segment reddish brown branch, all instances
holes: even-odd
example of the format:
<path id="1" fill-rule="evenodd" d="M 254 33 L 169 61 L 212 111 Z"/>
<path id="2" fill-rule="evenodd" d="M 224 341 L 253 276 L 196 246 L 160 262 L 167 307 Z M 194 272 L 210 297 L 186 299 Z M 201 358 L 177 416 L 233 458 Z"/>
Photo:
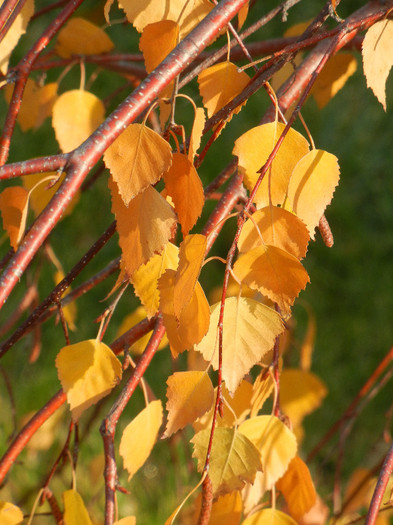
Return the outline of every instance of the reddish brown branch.
<path id="1" fill-rule="evenodd" d="M 8 2 L 4 2 L 4 4 L 1 8 L 0 17 L 0 43 L 4 38 L 8 31 L 25 4 L 26 0 L 12 0 Z M 8 11 L 8 17 L 6 17 Z M 3 8 L 4 10 L 4 16 L 3 13 Z M 11 6 L 14 5 L 14 7 Z"/>
<path id="2" fill-rule="evenodd" d="M 365 525 L 374 525 L 377 519 L 383 496 L 387 486 L 389 480 L 393 470 L 393 444 L 392 444 L 382 466 L 378 481 L 374 491 L 370 505 L 365 522 Z"/>

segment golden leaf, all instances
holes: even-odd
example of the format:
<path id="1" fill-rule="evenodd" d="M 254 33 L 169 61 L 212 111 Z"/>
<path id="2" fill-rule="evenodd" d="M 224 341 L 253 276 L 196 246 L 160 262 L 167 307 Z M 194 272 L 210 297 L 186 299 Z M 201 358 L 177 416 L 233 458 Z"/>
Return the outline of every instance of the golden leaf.
<path id="1" fill-rule="evenodd" d="M 128 471 L 129 481 L 133 476 L 149 457 L 157 438 L 160 427 L 162 423 L 163 414 L 162 405 L 160 400 L 156 400 L 149 403 L 127 426 L 124 430 L 120 441 L 119 452 L 123 459 L 124 468 Z"/>
<path id="2" fill-rule="evenodd" d="M 272 393 L 274 386 L 274 382 L 271 374 L 266 369 L 262 369 L 262 370 L 255 380 L 253 385 L 253 389 L 251 403 L 251 411 L 250 416 L 251 418 L 256 416 L 261 408 L 263 407 L 264 403 Z"/>
<path id="3" fill-rule="evenodd" d="M 83 500 L 77 491 L 73 489 L 63 492 L 62 496 L 64 503 L 64 514 L 63 518 L 66 525 L 92 525 L 91 521 L 85 506 Z"/>
<path id="4" fill-rule="evenodd" d="M 22 510 L 18 507 L 10 502 L 0 501 L 0 521 L 2 525 L 16 525 L 22 522 L 24 518 Z"/>
<path id="5" fill-rule="evenodd" d="M 271 508 L 267 508 L 257 512 L 248 517 L 243 521 L 241 525 L 297 525 L 297 523 L 288 515 L 276 509 Z"/>
<path id="6" fill-rule="evenodd" d="M 67 323 L 70 330 L 75 331 L 76 329 L 75 322 L 77 314 L 77 309 L 75 301 L 62 307 L 63 312 L 65 320 Z M 65 276 L 64 271 L 56 271 L 54 275 L 54 281 L 56 285 L 61 281 L 62 281 Z M 71 289 L 69 286 L 68 290 L 70 293 Z"/>
<path id="7" fill-rule="evenodd" d="M 143 54 L 145 62 L 146 70 L 149 73 L 155 69 L 177 45 L 179 37 L 179 25 L 174 21 L 166 19 L 155 23 L 151 23 L 144 27 L 142 34 L 139 41 L 139 47 Z"/>
<path id="8" fill-rule="evenodd" d="M 87 20 L 79 17 L 74 17 L 68 21 L 66 25 L 60 30 L 55 47 L 55 51 L 61 58 L 69 58 L 73 55 L 87 55 L 107 53 L 113 49 L 114 45 L 110 37 L 106 34 L 104 30 Z"/>
<path id="9" fill-rule="evenodd" d="M 239 491 L 235 491 L 219 497 L 213 501 L 209 522 L 209 525 L 239 525 L 241 518 L 243 505 L 241 495 Z M 197 523 L 201 508 L 202 497 L 200 493 L 194 504 L 195 510 L 193 523 Z"/>
<path id="10" fill-rule="evenodd" d="M 28 193 L 22 186 L 11 186 L 4 189 L 0 194 L 0 210 L 2 215 L 3 227 L 7 232 L 10 240 L 10 244 L 16 253 L 19 243 L 23 237 L 25 229 L 28 209 Z"/>
<path id="11" fill-rule="evenodd" d="M 117 337 L 119 337 L 134 326 L 141 321 L 146 318 L 146 312 L 144 308 L 140 306 L 124 318 L 117 332 Z M 150 331 L 136 341 L 129 349 L 130 353 L 137 355 L 141 355 L 144 351 L 153 331 Z M 156 350 L 162 349 L 168 344 L 168 340 L 165 334 Z"/>
<path id="12" fill-rule="evenodd" d="M 203 108 L 197 107 L 193 124 L 190 140 L 188 155 L 189 161 L 193 162 L 195 155 L 200 146 L 202 137 L 202 133 L 206 122 L 205 113 Z"/>

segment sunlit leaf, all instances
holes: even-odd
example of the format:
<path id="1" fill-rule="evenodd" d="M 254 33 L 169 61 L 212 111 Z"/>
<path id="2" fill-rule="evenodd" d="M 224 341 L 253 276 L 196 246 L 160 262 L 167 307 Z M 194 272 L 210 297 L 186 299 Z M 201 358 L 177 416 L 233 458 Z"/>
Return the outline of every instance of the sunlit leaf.
<path id="1" fill-rule="evenodd" d="M 297 258 L 281 249 L 274 246 L 264 245 L 255 248 L 240 256 L 233 267 L 233 271 L 237 278 L 253 289 L 256 289 L 278 304 L 284 315 L 288 314 L 291 306 L 301 290 L 305 288 L 310 279 L 305 269 Z"/>
<path id="2" fill-rule="evenodd" d="M 153 187 L 149 186 L 132 200 L 127 208 L 117 190 L 117 185 L 110 179 L 109 184 L 112 195 L 112 212 L 116 215 L 117 229 L 119 236 L 119 244 L 122 250 L 123 261 L 128 274 L 132 276 L 135 270 L 148 261 L 154 254 L 162 252 L 164 247 L 172 236 L 176 223 L 175 215 L 173 209 L 166 201 Z"/>
<path id="3" fill-rule="evenodd" d="M 96 129 L 102 122 L 105 116 L 105 109 L 102 101 L 93 94 L 83 90 L 72 90 L 66 92 L 59 96 L 54 104 L 53 109 L 52 125 L 55 131 L 56 138 L 62 151 L 67 152 L 73 150 L 86 140 Z"/>
<path id="4" fill-rule="evenodd" d="M 268 415 L 264 415 L 248 419 L 241 424 L 238 428 L 239 432 L 246 436 L 256 447 L 260 451 L 262 459 L 263 474 L 261 479 L 262 485 L 262 493 L 271 489 L 275 483 L 286 471 L 291 460 L 295 457 L 297 450 L 297 443 L 293 432 L 276 417 Z"/>
<path id="5" fill-rule="evenodd" d="M 176 152 L 173 156 L 173 161 L 171 166 L 167 172 L 163 175 L 167 191 L 172 199 L 182 230 L 183 236 L 187 235 L 191 228 L 194 226 L 202 211 L 205 199 L 202 183 L 195 168 L 192 163 L 186 155 Z"/>
<path id="6" fill-rule="evenodd" d="M 146 408 L 141 411 L 127 426 L 123 432 L 120 443 L 119 452 L 123 459 L 124 468 L 128 471 L 129 476 L 129 480 L 145 462 L 149 456 L 156 441 L 160 427 L 162 423 L 163 414 L 162 405 L 160 400 L 156 400 L 149 403 Z"/>
<path id="7" fill-rule="evenodd" d="M 206 120 L 205 113 L 203 108 L 197 107 L 192 129 L 190 140 L 188 155 L 189 160 L 192 162 L 196 153 L 200 146 L 202 135 Z"/>
<path id="8" fill-rule="evenodd" d="M 174 21 L 166 19 L 155 23 L 151 23 L 144 27 L 142 34 L 139 41 L 139 47 L 143 54 L 145 62 L 146 70 L 149 73 L 155 69 L 166 57 L 174 48 L 177 45 L 179 37 L 179 25 Z"/>
<path id="9" fill-rule="evenodd" d="M 331 201 L 336 187 L 339 181 L 340 171 L 337 158 L 333 155 L 325 151 L 319 150 L 312 150 L 297 163 L 290 178 L 288 186 L 288 199 L 294 212 L 306 225 L 313 239 L 315 235 L 314 231 L 318 223 L 326 208 Z"/>
<path id="10" fill-rule="evenodd" d="M 320 110 L 326 105 L 345 84 L 349 77 L 354 74 L 357 68 L 357 62 L 353 55 L 349 53 L 340 53 L 330 58 L 318 76 L 312 88 L 311 93 L 314 97 Z"/>
<path id="11" fill-rule="evenodd" d="M 289 512 L 294 519 L 298 520 L 307 512 L 312 508 L 316 501 L 317 496 L 310 472 L 307 466 L 299 456 L 295 456 L 290 463 L 288 469 L 282 478 L 277 481 L 276 488 L 283 494 L 288 506 Z"/>
<path id="12" fill-rule="evenodd" d="M 2 216 L 3 228 L 7 231 L 12 248 L 16 251 L 18 249 L 18 245 L 24 234 L 26 223 L 28 208 L 28 193 L 22 186 L 11 186 L 4 189 L 0 194 L 0 211 Z"/>
<path id="13" fill-rule="evenodd" d="M 107 395 L 120 380 L 122 375 L 122 365 L 108 346 L 97 340 L 86 340 L 81 342 L 63 347 L 56 358 L 56 364 L 58 375 L 72 412 L 73 420 L 77 421 L 82 413 L 89 407 Z"/>
<path id="14" fill-rule="evenodd" d="M 112 41 L 105 31 L 88 20 L 78 17 L 74 17 L 69 20 L 64 27 L 60 30 L 55 47 L 55 52 L 60 56 L 64 58 L 69 58 L 73 55 L 86 55 L 107 53 L 113 49 L 114 45 Z"/>
<path id="15" fill-rule="evenodd" d="M 257 449 L 247 437 L 234 429 L 219 427 L 215 429 L 210 457 L 209 470 L 209 476 L 212 482 L 213 492 L 216 496 L 239 490 L 243 487 L 245 482 L 252 483 L 255 477 L 256 472 L 262 468 L 261 464 L 260 455 Z M 195 435 L 191 440 L 194 446 L 193 457 L 197 459 L 198 463 L 198 471 L 202 473 L 205 463 L 211 429 L 205 429 Z"/>
<path id="16" fill-rule="evenodd" d="M 161 136 L 146 126 L 141 124 L 130 124 L 106 151 L 104 154 L 104 160 L 105 164 L 109 169 L 114 180 L 117 183 L 119 192 L 126 207 L 132 199 L 151 184 L 155 184 L 170 166 L 172 159 L 171 149 L 169 143 L 164 140 Z"/>
<path id="17" fill-rule="evenodd" d="M 261 207 L 269 205 L 271 196 L 271 204 L 276 205 L 282 203 L 286 194 L 290 175 L 297 162 L 309 151 L 309 145 L 306 139 L 299 133 L 291 128 L 285 138 L 270 168 L 266 174 L 253 200 Z M 253 189 L 259 177 L 258 171 L 262 168 L 285 127 L 283 123 L 268 123 L 249 130 L 236 140 L 233 152 L 239 159 L 239 169 L 243 172 L 245 185 L 249 191 Z M 269 195 L 269 185 L 270 187 L 270 198 Z"/>
<path id="18" fill-rule="evenodd" d="M 233 393 L 236 389 L 244 375 L 272 349 L 276 338 L 284 329 L 280 316 L 273 310 L 254 300 L 242 297 L 238 298 L 233 297 L 226 299 L 225 304 L 223 327 L 223 357 L 222 376 L 229 391 Z M 201 353 L 206 361 L 212 360 L 213 369 L 218 370 L 218 352 L 217 329 L 219 317 L 220 303 L 218 303 L 211 308 L 210 326 L 208 332 L 202 341 L 195 348 Z"/>
<path id="19" fill-rule="evenodd" d="M 393 38 L 393 20 L 386 19 L 377 22 L 369 28 L 364 38 L 362 46 L 363 66 L 367 84 L 373 91 L 375 95 L 386 111 L 386 82 L 390 71 L 393 65 L 393 50 L 391 45 Z"/>
<path id="20" fill-rule="evenodd" d="M 271 508 L 267 508 L 257 512 L 248 517 L 243 521 L 241 525 L 297 525 L 297 523 L 288 515 L 276 509 Z"/>
<path id="21" fill-rule="evenodd" d="M 119 337 L 138 323 L 146 318 L 146 312 L 144 307 L 140 306 L 133 311 L 124 318 L 119 328 L 117 333 L 117 337 Z M 137 355 L 141 355 L 144 351 L 153 331 L 150 331 L 139 339 L 134 343 L 130 346 L 129 350 L 131 354 Z M 163 348 L 169 343 L 165 334 L 156 350 L 159 350 Z"/>
<path id="22" fill-rule="evenodd" d="M 266 244 L 275 246 L 291 254 L 299 259 L 305 257 L 310 236 L 304 223 L 292 213 L 282 208 L 274 206 L 267 206 L 255 212 L 245 223 L 239 238 L 238 246 L 239 252 L 247 252 L 256 247 L 262 244 Z"/>
<path id="23" fill-rule="evenodd" d="M 187 424 L 192 423 L 212 406 L 214 398 L 214 389 L 209 377 L 206 372 L 191 371 L 173 373 L 167 380 L 168 387 L 167 392 L 168 401 L 166 407 L 168 414 L 168 420 L 165 432 L 164 437 L 168 437 L 178 430 L 184 428 Z"/>
<path id="24" fill-rule="evenodd" d="M 22 522 L 24 518 L 22 510 L 18 507 L 10 502 L 0 501 L 0 521 L 2 525 L 16 525 Z"/>
<path id="25" fill-rule="evenodd" d="M 92 523 L 89 516 L 82 498 L 78 492 L 73 489 L 68 490 L 62 493 L 64 504 L 64 515 L 63 517 L 65 525 L 92 525 Z"/>

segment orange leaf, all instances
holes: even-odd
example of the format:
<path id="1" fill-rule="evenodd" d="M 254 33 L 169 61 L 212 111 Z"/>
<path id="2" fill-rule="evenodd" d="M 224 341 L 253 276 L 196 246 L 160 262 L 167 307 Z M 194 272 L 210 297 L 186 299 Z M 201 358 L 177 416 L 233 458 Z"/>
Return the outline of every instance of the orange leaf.
<path id="1" fill-rule="evenodd" d="M 338 185 L 340 172 L 337 158 L 333 155 L 325 151 L 319 150 L 312 150 L 303 157 L 296 165 L 289 180 L 288 189 L 288 200 L 294 212 L 306 225 L 313 240 L 315 236 L 314 231 L 327 206 L 331 202 L 336 186 Z"/>
<path id="2" fill-rule="evenodd" d="M 154 445 L 157 440 L 158 433 L 162 423 L 163 414 L 162 405 L 160 400 L 156 400 L 149 403 L 127 426 L 124 430 L 121 439 L 119 447 L 119 452 L 123 459 L 124 468 L 128 471 L 129 476 L 129 480 L 143 465 L 150 455 Z"/>
<path id="3" fill-rule="evenodd" d="M 180 223 L 182 227 L 183 236 L 187 235 L 191 228 L 194 226 L 202 211 L 204 203 L 204 193 L 202 183 L 195 168 L 192 163 L 186 155 L 176 152 L 173 156 L 173 161 L 171 166 L 167 172 L 163 175 L 167 191 L 172 199 Z"/>
<path id="4" fill-rule="evenodd" d="M 73 420 L 77 421 L 82 413 L 89 407 L 107 395 L 118 383 L 122 375 L 122 367 L 120 362 L 109 347 L 103 343 L 96 340 L 86 340 L 81 342 L 63 347 L 56 358 L 56 366 L 58 370 L 58 376 L 71 408 Z"/>
<path id="5" fill-rule="evenodd" d="M 170 376 L 167 381 L 168 386 L 167 393 L 168 402 L 166 406 L 168 413 L 168 420 L 165 432 L 163 437 L 168 437 L 180 429 L 184 428 L 187 424 L 192 423 L 199 417 L 203 415 L 212 406 L 214 399 L 214 390 L 209 377 L 206 372 L 196 371 L 187 371 L 185 372 L 177 372 Z"/>
<path id="6" fill-rule="evenodd" d="M 64 93 L 57 99 L 53 107 L 53 113 L 52 124 L 55 131 L 56 138 L 62 151 L 67 152 L 73 150 L 86 140 L 96 129 L 102 122 L 105 116 L 105 109 L 101 100 L 91 93 L 81 90 L 72 90 Z"/>
<path id="7" fill-rule="evenodd" d="M 357 62 L 351 53 L 340 53 L 330 58 L 317 78 L 312 88 L 311 93 L 314 97 L 320 109 L 327 105 L 331 98 L 343 87 L 350 76 L 354 74 L 357 68 Z"/>
<path id="8" fill-rule="evenodd" d="M 252 366 L 260 362 L 273 346 L 276 338 L 284 329 L 281 318 L 277 312 L 254 300 L 242 297 L 226 298 L 223 325 L 223 357 L 222 376 L 229 391 L 234 393 L 243 377 L 248 373 Z M 201 352 L 206 361 L 212 361 L 213 369 L 218 370 L 218 358 L 217 329 L 219 317 L 220 303 L 218 303 L 211 308 L 211 316 L 209 329 L 207 334 L 195 349 Z"/>
<path id="9" fill-rule="evenodd" d="M 297 523 L 288 515 L 276 509 L 271 508 L 267 508 L 257 512 L 248 517 L 243 521 L 241 525 L 297 525 Z"/>
<path id="10" fill-rule="evenodd" d="M 367 84 L 373 91 L 386 112 L 386 83 L 390 70 L 393 65 L 393 51 L 392 47 L 393 33 L 393 21 L 388 19 L 377 22 L 369 28 L 364 38 L 362 46 L 363 66 Z"/>
<path id="11" fill-rule="evenodd" d="M 114 142 L 104 153 L 104 161 L 118 187 L 121 196 L 126 207 L 132 199 L 151 184 L 155 184 L 170 166 L 172 161 L 171 147 L 159 134 L 142 124 L 131 124 Z"/>
<path id="12" fill-rule="evenodd" d="M 209 522 L 209 525 L 221 525 L 225 523 L 225 525 L 239 525 L 241 520 L 242 510 L 243 507 L 241 495 L 239 491 L 235 491 L 219 497 L 213 501 Z M 200 493 L 194 504 L 195 510 L 193 523 L 197 523 L 200 514 L 202 497 Z"/>
<path id="13" fill-rule="evenodd" d="M 307 272 L 297 258 L 281 249 L 274 246 L 261 245 L 240 256 L 234 265 L 233 270 L 237 278 L 246 284 L 252 289 L 256 289 L 273 301 L 277 303 L 284 315 L 288 315 L 291 306 L 301 290 L 304 289 L 309 279 Z"/>
<path id="14" fill-rule="evenodd" d="M 73 55 L 87 55 L 107 53 L 114 48 L 114 44 L 104 30 L 87 20 L 79 17 L 74 17 L 68 21 L 66 25 L 59 32 L 55 48 L 55 52 L 62 58 L 69 58 Z"/>
<path id="15" fill-rule="evenodd" d="M 176 223 L 175 215 L 171 207 L 166 201 L 153 187 L 149 186 L 132 200 L 127 208 L 117 190 L 117 185 L 110 179 L 109 184 L 112 195 L 112 211 L 116 217 L 119 242 L 122 252 L 123 261 L 128 274 L 132 275 L 135 270 L 145 263 L 156 253 L 160 253 L 173 234 Z"/>
<path id="16" fill-rule="evenodd" d="M 171 20 L 164 20 L 150 24 L 144 27 L 142 34 L 139 41 L 139 47 L 143 54 L 145 62 L 146 70 L 149 73 L 155 69 L 177 45 L 179 37 L 179 27 L 177 23 Z"/>
<path id="17" fill-rule="evenodd" d="M 188 155 L 189 160 L 192 162 L 198 149 L 199 149 L 201 143 L 202 133 L 206 122 L 205 113 L 203 108 L 197 107 L 193 124 L 190 140 Z"/>
<path id="18" fill-rule="evenodd" d="M 291 128 L 288 132 L 272 163 L 271 167 L 265 175 L 253 200 L 261 207 L 269 205 L 271 200 L 272 205 L 282 204 L 287 190 L 290 175 L 297 162 L 309 151 L 309 145 L 306 139 L 299 133 Z M 243 173 L 245 178 L 244 182 L 249 192 L 253 189 L 260 175 L 258 172 L 266 162 L 277 141 L 285 127 L 283 123 L 268 123 L 249 130 L 236 140 L 233 152 L 239 159 L 239 168 Z"/>
<path id="19" fill-rule="evenodd" d="M 283 494 L 288 506 L 289 512 L 294 519 L 298 520 L 307 512 L 312 508 L 316 501 L 316 493 L 309 469 L 299 456 L 295 456 L 290 463 L 288 469 L 282 478 L 277 482 L 276 487 Z"/>
<path id="20" fill-rule="evenodd" d="M 85 506 L 83 500 L 79 494 L 76 490 L 71 489 L 71 490 L 64 491 L 62 495 L 64 503 L 64 523 L 67 525 L 92 525 L 91 521 Z"/>
<path id="21" fill-rule="evenodd" d="M 250 80 L 249 76 L 244 72 L 239 73 L 236 65 L 230 62 L 226 61 L 214 65 L 204 70 L 199 74 L 198 79 L 200 93 L 202 97 L 204 106 L 207 110 L 208 116 L 210 117 L 217 112 L 234 98 L 246 87 Z M 237 113 L 241 110 L 241 106 L 238 106 L 233 113 Z"/>
<path id="22" fill-rule="evenodd" d="M 285 209 L 272 206 L 268 206 L 264 208 L 256 211 L 245 223 L 239 238 L 238 246 L 239 252 L 247 252 L 262 244 L 266 244 L 275 246 L 289 253 L 299 259 L 305 257 L 310 236 L 304 223 L 296 216 Z"/>
<path id="23" fill-rule="evenodd" d="M 18 250 L 18 245 L 24 234 L 26 223 L 28 208 L 28 193 L 22 186 L 12 186 L 4 189 L 0 194 L 0 210 L 2 215 L 3 227 L 8 233 L 11 245 L 15 252 Z"/>
<path id="24" fill-rule="evenodd" d="M 22 522 L 24 519 L 23 513 L 21 509 L 15 505 L 11 503 L 3 501 L 0 501 L 0 522 L 4 525 L 16 525 Z"/>

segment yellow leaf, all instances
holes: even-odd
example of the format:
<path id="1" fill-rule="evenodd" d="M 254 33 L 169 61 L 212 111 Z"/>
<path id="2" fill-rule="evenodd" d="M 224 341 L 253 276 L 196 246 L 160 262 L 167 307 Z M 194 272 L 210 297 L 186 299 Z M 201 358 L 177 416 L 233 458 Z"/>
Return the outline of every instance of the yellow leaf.
<path id="1" fill-rule="evenodd" d="M 62 307 L 64 317 L 67 323 L 70 330 L 74 331 L 76 330 L 75 321 L 77 314 L 76 302 L 72 302 L 67 305 Z M 56 271 L 54 275 L 54 281 L 56 285 L 65 277 L 64 272 L 60 271 Z M 68 288 L 68 292 L 72 289 Z"/>
<path id="2" fill-rule="evenodd" d="M 148 24 L 154 23 L 163 20 L 171 20 L 178 23 L 180 27 L 180 36 L 182 38 L 194 28 L 212 9 L 213 5 L 206 0 L 195 0 L 185 3 L 184 0 L 173 0 L 164 3 L 162 0 L 141 0 L 137 2 L 134 0 L 119 0 L 119 7 L 125 11 L 128 21 L 132 23 L 138 32 L 142 32 L 143 28 Z"/>
<path id="3" fill-rule="evenodd" d="M 83 501 L 81 497 L 77 491 L 72 489 L 64 492 L 62 496 L 64 503 L 64 525 L 92 525 L 92 523 L 89 516 Z"/>
<path id="4" fill-rule="evenodd" d="M 130 516 L 121 519 L 113 523 L 115 524 L 112 525 L 136 525 L 136 517 L 132 516 Z"/>
<path id="5" fill-rule="evenodd" d="M 247 437 L 256 447 L 260 451 L 262 459 L 262 476 L 261 483 L 262 493 L 271 489 L 276 482 L 286 471 L 291 460 L 295 457 L 297 450 L 297 444 L 295 436 L 291 430 L 275 416 L 264 415 L 252 418 L 245 421 L 238 427 L 238 431 Z"/>
<path id="6" fill-rule="evenodd" d="M 174 293 L 176 278 L 176 272 L 173 270 L 168 270 L 160 277 L 158 286 L 160 293 L 160 310 L 162 311 L 164 323 L 173 356 L 175 357 L 180 353 L 191 348 L 195 344 L 199 343 L 208 330 L 209 324 L 209 306 L 202 288 L 197 281 L 191 300 L 182 310 L 179 318 L 176 318 L 174 312 Z"/>
<path id="7" fill-rule="evenodd" d="M 199 149 L 201 143 L 202 133 L 206 122 L 205 113 L 203 108 L 197 107 L 193 124 L 190 140 L 188 155 L 189 160 L 192 162 L 198 149 Z"/>
<path id="8" fill-rule="evenodd" d="M 112 211 L 116 217 L 119 242 L 122 252 L 123 261 L 128 275 L 133 275 L 134 271 L 144 264 L 156 253 L 160 253 L 173 234 L 176 224 L 175 215 L 172 208 L 166 201 L 153 187 L 149 186 L 132 200 L 127 208 L 117 190 L 117 185 L 110 179 L 109 184 L 112 195 Z"/>
<path id="9" fill-rule="evenodd" d="M 393 65 L 393 50 L 391 45 L 393 38 L 393 21 L 388 19 L 377 22 L 369 28 L 364 38 L 362 46 L 363 66 L 367 84 L 373 91 L 375 95 L 386 111 L 386 83 L 390 70 Z"/>
<path id="10" fill-rule="evenodd" d="M 170 166 L 172 161 L 171 146 L 159 134 L 142 124 L 131 124 L 114 142 L 106 151 L 104 155 L 104 161 L 118 187 L 119 192 L 126 206 L 128 206 L 130 200 L 144 190 L 151 184 L 155 184 Z"/>
<path id="11" fill-rule="evenodd" d="M 297 523 L 288 515 L 276 509 L 268 508 L 269 509 L 264 509 L 253 514 L 244 520 L 241 525 L 297 525 Z"/>
<path id="12" fill-rule="evenodd" d="M 73 55 L 86 55 L 107 53 L 114 48 L 114 44 L 104 30 L 87 20 L 79 17 L 74 17 L 68 21 L 66 25 L 59 32 L 55 48 L 55 52 L 60 56 L 64 58 L 69 58 Z"/>
<path id="13" fill-rule="evenodd" d="M 120 443 L 119 452 L 123 459 L 124 468 L 128 471 L 129 481 L 133 476 L 149 457 L 157 438 L 160 427 L 162 423 L 163 414 L 162 405 L 160 400 L 155 400 L 148 404 L 127 426 L 123 432 Z"/>
<path id="14" fill-rule="evenodd" d="M 257 449 L 247 437 L 234 429 L 219 427 L 215 429 L 210 457 L 209 474 L 212 484 L 213 492 L 215 496 L 222 495 L 226 493 L 241 489 L 245 482 L 252 483 L 255 477 L 256 472 L 262 468 L 261 464 L 260 455 Z M 197 459 L 198 463 L 198 471 L 202 473 L 205 463 L 211 429 L 205 429 L 195 435 L 191 440 L 194 446 L 193 457 Z"/>
<path id="15" fill-rule="evenodd" d="M 312 508 L 316 501 L 316 493 L 309 469 L 299 456 L 295 456 L 290 463 L 288 469 L 282 478 L 277 482 L 276 487 L 283 494 L 288 506 L 289 512 L 294 519 L 298 520 L 307 512 Z"/>
<path id="16" fill-rule="evenodd" d="M 176 152 L 173 156 L 173 161 L 171 166 L 167 172 L 163 175 L 167 191 L 172 199 L 182 230 L 183 236 L 186 236 L 190 230 L 195 224 L 202 212 L 205 199 L 202 183 L 195 168 L 192 163 L 186 155 Z"/>
<path id="17" fill-rule="evenodd" d="M 357 62 L 351 53 L 340 53 L 330 58 L 317 78 L 312 88 L 311 93 L 314 97 L 320 109 L 327 105 L 331 98 L 343 87 L 350 76 L 354 74 L 357 68 Z"/>
<path id="18" fill-rule="evenodd" d="M 179 248 L 169 241 L 164 247 L 162 253 L 154 255 L 144 264 L 139 267 L 131 276 L 130 280 L 134 287 L 136 295 L 139 297 L 146 310 L 146 314 L 150 318 L 156 314 L 159 308 L 159 299 L 158 280 L 163 273 L 168 269 L 176 270 L 179 262 Z"/>
<path id="19" fill-rule="evenodd" d="M 267 369 L 263 369 L 257 377 L 253 385 L 253 391 L 251 401 L 251 409 L 250 418 L 255 417 L 263 406 L 264 403 L 271 394 L 273 390 L 274 386 L 274 382 L 272 376 Z"/>
<path id="20" fill-rule="evenodd" d="M 11 503 L 3 501 L 0 501 L 0 521 L 2 525 L 16 525 L 22 522 L 24 518 L 22 510 L 18 507 Z"/>
<path id="21" fill-rule="evenodd" d="M 282 410 L 291 420 L 294 425 L 300 424 L 304 417 L 318 408 L 322 402 L 327 393 L 326 385 L 313 373 L 297 369 L 290 369 L 286 368 L 281 374 L 280 381 L 280 405 Z"/>
<path id="22" fill-rule="evenodd" d="M 209 522 L 209 525 L 239 525 L 242 513 L 242 499 L 239 491 L 235 491 L 224 495 L 213 501 Z M 193 523 L 197 523 L 200 512 L 202 498 L 200 493 L 197 499 L 196 498 L 195 507 L 194 519 Z"/>
<path id="23" fill-rule="evenodd" d="M 96 340 L 86 340 L 75 344 L 69 345 L 61 349 L 56 359 L 56 366 L 58 370 L 58 376 L 71 408 L 74 421 L 78 420 L 83 411 L 107 395 L 120 380 L 122 375 L 122 367 L 120 362 L 109 347 L 103 343 Z"/>
<path id="24" fill-rule="evenodd" d="M 238 72 L 238 67 L 233 63 L 226 61 L 214 65 L 202 71 L 198 76 L 199 90 L 209 117 L 217 112 L 234 98 L 246 87 L 250 80 L 249 76 L 244 72 Z M 233 113 L 237 113 L 241 110 L 241 106 L 238 106 Z"/>
<path id="25" fill-rule="evenodd" d="M 181 242 L 179 249 L 179 264 L 175 278 L 176 279 L 174 293 L 174 315 L 179 318 L 184 307 L 188 304 L 192 297 L 201 269 L 203 261 L 205 256 L 207 239 L 204 235 L 198 234 L 193 235 L 189 235 Z"/>
<path id="26" fill-rule="evenodd" d="M 102 122 L 105 116 L 105 109 L 102 101 L 93 94 L 83 90 L 72 90 L 66 92 L 59 96 L 54 104 L 53 109 L 52 125 L 55 131 L 56 138 L 62 151 L 67 152 L 73 150 L 85 141 L 96 129 Z"/>
<path id="27" fill-rule="evenodd" d="M 166 407 L 168 414 L 168 420 L 165 432 L 163 437 L 168 437 L 180 429 L 184 428 L 187 424 L 192 423 L 212 406 L 214 399 L 214 389 L 209 377 L 206 372 L 194 371 L 187 371 L 185 372 L 177 372 L 170 376 L 167 381 L 168 386 L 167 393 L 168 401 Z"/>
<path id="28" fill-rule="evenodd" d="M 163 20 L 145 26 L 139 41 L 139 47 L 143 54 L 145 62 L 146 70 L 149 73 L 155 69 L 177 45 L 179 37 L 179 25 L 175 22 L 171 20 Z"/>
<path id="29" fill-rule="evenodd" d="M 248 3 L 245 5 L 239 10 L 238 15 L 238 25 L 237 30 L 240 31 L 246 20 L 249 10 L 249 5 Z"/>
<path id="30" fill-rule="evenodd" d="M 233 267 L 233 271 L 237 278 L 253 289 L 256 289 L 273 301 L 277 303 L 285 317 L 289 314 L 291 306 L 301 290 L 304 289 L 309 279 L 307 272 L 297 258 L 281 249 L 274 246 L 263 245 L 255 248 L 240 256 Z"/>
<path id="31" fill-rule="evenodd" d="M 9 237 L 12 248 L 17 252 L 18 245 L 24 234 L 26 223 L 28 208 L 28 193 L 22 186 L 12 186 L 4 189 L 0 194 L 0 210 L 2 215 L 3 227 L 7 232 Z"/>
<path id="32" fill-rule="evenodd" d="M 223 325 L 223 357 L 222 376 L 229 391 L 234 393 L 244 375 L 256 364 L 273 348 L 275 339 L 284 329 L 281 318 L 277 312 L 258 302 L 251 299 L 240 297 L 226 298 Z M 196 348 L 203 356 L 206 361 L 212 360 L 213 369 L 218 370 L 218 352 L 217 329 L 219 317 L 220 303 L 218 303 L 211 308 L 211 317 L 208 333 Z"/>
<path id="33" fill-rule="evenodd" d="M 313 150 L 308 153 L 298 162 L 294 168 L 288 184 L 288 200 L 294 212 L 306 225 L 313 240 L 315 236 L 314 230 L 318 223 L 326 208 L 331 201 L 336 187 L 338 185 L 340 173 L 337 157 L 323 150 Z"/>
<path id="34" fill-rule="evenodd" d="M 0 72 L 4 75 L 8 74 L 7 73 L 9 59 L 20 38 L 25 32 L 30 19 L 34 13 L 34 0 L 27 0 L 19 13 L 16 17 L 12 25 L 0 43 Z"/>
<path id="35" fill-rule="evenodd" d="M 299 259 L 305 257 L 310 236 L 304 223 L 296 216 L 285 209 L 274 206 L 267 206 L 255 212 L 245 223 L 239 238 L 238 246 L 239 252 L 247 252 L 256 247 L 262 244 L 266 244 L 275 246 L 289 253 Z"/>
<path id="36" fill-rule="evenodd" d="M 270 200 L 273 205 L 281 204 L 286 194 L 290 175 L 297 162 L 309 151 L 309 145 L 306 139 L 299 133 L 291 128 L 288 132 L 272 163 L 271 167 L 265 175 L 254 199 L 260 208 L 270 204 Z M 244 184 L 250 192 L 253 189 L 260 175 L 258 172 L 266 162 L 277 141 L 285 127 L 283 123 L 268 123 L 249 130 L 236 140 L 233 152 L 239 159 L 239 168 L 245 176 Z M 269 182 L 270 184 L 270 198 L 269 195 Z"/>
<path id="37" fill-rule="evenodd" d="M 118 330 L 116 337 L 119 337 L 139 322 L 146 318 L 146 310 L 141 306 L 134 311 L 125 317 L 122 322 Z M 151 331 L 136 341 L 129 349 L 130 352 L 135 355 L 141 355 L 144 351 L 153 331 Z M 168 340 L 165 334 L 157 349 L 158 351 L 168 345 Z"/>

